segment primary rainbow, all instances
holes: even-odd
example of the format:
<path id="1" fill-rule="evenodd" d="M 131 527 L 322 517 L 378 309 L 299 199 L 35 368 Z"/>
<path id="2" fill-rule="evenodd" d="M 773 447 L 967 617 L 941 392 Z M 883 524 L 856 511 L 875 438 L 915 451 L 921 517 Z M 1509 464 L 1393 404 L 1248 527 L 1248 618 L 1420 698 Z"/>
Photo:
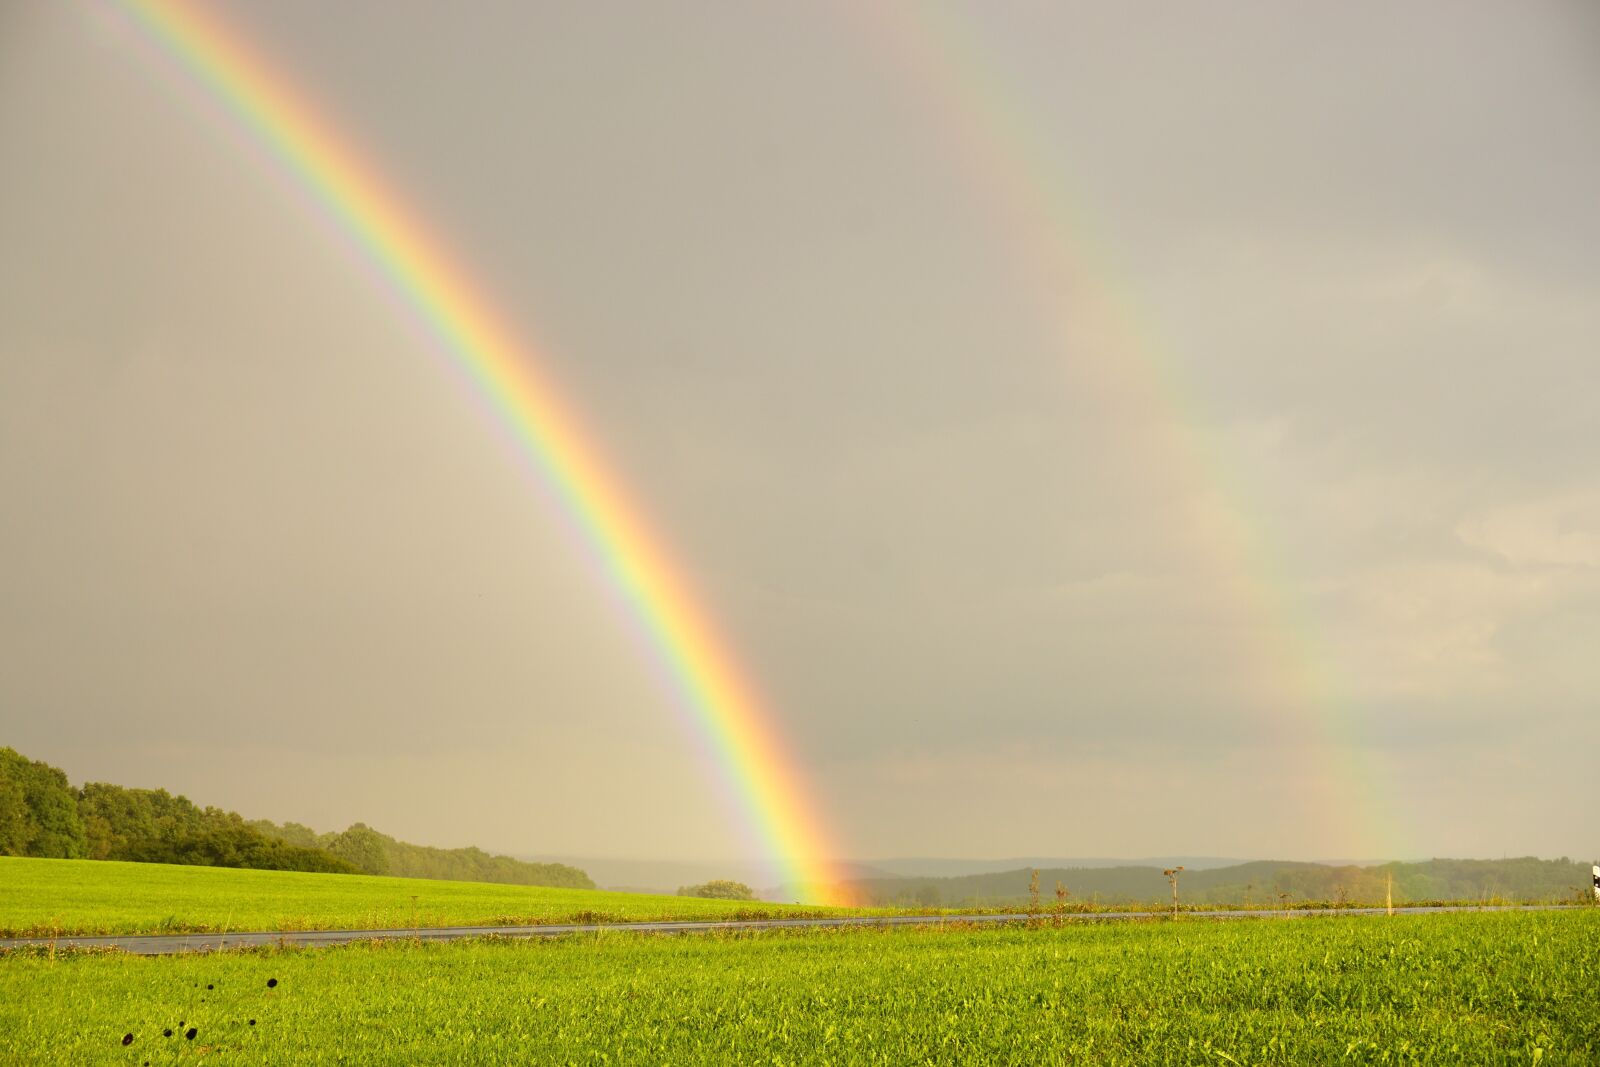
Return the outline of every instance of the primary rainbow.
<path id="1" fill-rule="evenodd" d="M 575 415 L 537 371 L 533 351 L 511 334 L 417 215 L 386 184 L 349 138 L 297 93 L 287 77 L 250 49 L 240 37 L 189 0 L 122 0 L 137 23 L 262 141 L 350 236 L 423 320 L 449 356 L 466 370 L 550 480 L 635 607 L 643 627 L 672 671 L 700 730 L 709 741 L 782 879 L 814 900 L 831 901 L 837 879 L 831 863 L 835 853 L 768 714 L 686 582 L 615 475 L 607 469 Z"/>

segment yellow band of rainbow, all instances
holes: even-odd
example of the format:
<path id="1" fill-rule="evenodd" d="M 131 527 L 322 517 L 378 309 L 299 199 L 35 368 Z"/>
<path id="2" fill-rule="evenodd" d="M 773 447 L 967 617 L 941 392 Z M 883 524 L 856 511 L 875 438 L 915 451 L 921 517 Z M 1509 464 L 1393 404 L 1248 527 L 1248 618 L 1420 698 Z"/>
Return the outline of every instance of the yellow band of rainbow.
<path id="1" fill-rule="evenodd" d="M 371 259 L 425 321 L 445 353 L 464 368 L 513 431 L 520 444 L 554 483 L 574 517 L 634 604 L 643 626 L 669 664 L 692 711 L 784 880 L 813 901 L 831 902 L 834 894 L 833 850 L 767 713 L 680 573 L 612 471 L 606 469 L 571 409 L 538 374 L 532 349 L 514 338 L 416 214 L 384 183 L 345 133 L 332 127 L 294 88 L 286 76 L 248 48 L 240 36 L 187 0 L 124 0 L 136 23 L 262 141 Z"/>

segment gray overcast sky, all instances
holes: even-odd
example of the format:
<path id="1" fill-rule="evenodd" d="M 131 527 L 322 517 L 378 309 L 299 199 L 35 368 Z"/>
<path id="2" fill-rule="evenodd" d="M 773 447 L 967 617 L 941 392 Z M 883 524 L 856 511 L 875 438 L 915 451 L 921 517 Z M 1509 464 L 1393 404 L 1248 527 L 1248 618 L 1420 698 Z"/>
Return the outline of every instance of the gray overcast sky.
<path id="1" fill-rule="evenodd" d="M 845 854 L 1400 856 L 1594 853 L 1593 756 L 1600 748 L 1600 8 L 1574 3 L 975 4 L 956 8 L 757 4 L 283 3 L 216 7 L 350 135 L 468 264 L 512 324 L 548 349 L 549 368 L 661 530 L 773 706 Z M 618 598 L 497 422 L 290 178 L 207 98 L 100 3 L 9 1 L 0 17 L 0 741 L 91 779 L 182 790 L 199 801 L 331 829 L 362 819 L 407 839 L 535 852 L 734 859 L 753 848 Z M 1122 303 L 1127 322 L 1074 331 L 1098 291 Z M 1158 366 L 1176 400 L 1130 387 Z"/>

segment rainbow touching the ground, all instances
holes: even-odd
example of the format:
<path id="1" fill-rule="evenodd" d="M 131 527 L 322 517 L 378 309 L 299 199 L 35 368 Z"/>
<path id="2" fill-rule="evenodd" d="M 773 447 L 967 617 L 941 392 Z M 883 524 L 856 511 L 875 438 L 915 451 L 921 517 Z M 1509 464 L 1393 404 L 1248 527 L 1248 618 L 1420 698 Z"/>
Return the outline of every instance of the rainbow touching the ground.
<path id="1" fill-rule="evenodd" d="M 836 898 L 835 852 L 774 723 L 680 572 L 568 406 L 539 374 L 535 350 L 515 339 L 411 206 L 404 203 L 350 139 L 297 91 L 287 75 L 252 50 L 240 36 L 190 0 L 121 0 L 137 25 L 259 140 L 361 250 L 428 328 L 443 352 L 463 367 L 560 494 L 574 519 L 635 608 L 639 622 L 668 666 L 696 723 L 745 808 L 744 813 L 783 880 L 813 902 L 830 903 Z"/>
<path id="2" fill-rule="evenodd" d="M 975 16 L 961 3 L 851 4 L 845 9 L 889 67 L 895 67 L 989 213 L 1021 280 L 1032 289 L 1044 320 L 1096 398 L 1140 431 L 1117 445 L 1137 454 L 1141 465 L 1210 507 L 1196 551 L 1214 578 L 1217 616 L 1246 620 L 1251 639 L 1236 650 L 1235 670 L 1263 705 L 1273 709 L 1264 725 L 1277 751 L 1293 762 L 1303 787 L 1282 806 L 1326 835 L 1322 846 L 1350 855 L 1405 854 L 1390 777 L 1380 772 L 1351 723 L 1350 704 L 1320 628 L 1297 588 L 1287 554 L 1264 520 L 1223 445 L 1204 430 L 1203 406 L 1177 366 L 1170 345 L 1119 279 L 1113 254 L 1096 237 L 1082 197 L 1071 188 L 1071 166 L 985 42 Z"/>

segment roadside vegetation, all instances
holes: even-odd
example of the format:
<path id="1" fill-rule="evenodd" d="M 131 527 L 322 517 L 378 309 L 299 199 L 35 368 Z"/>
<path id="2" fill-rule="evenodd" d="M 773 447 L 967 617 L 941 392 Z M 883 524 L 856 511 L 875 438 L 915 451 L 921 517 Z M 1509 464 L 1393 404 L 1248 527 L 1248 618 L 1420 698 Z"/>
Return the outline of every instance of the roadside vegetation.
<path id="1" fill-rule="evenodd" d="M 1590 1064 L 1600 1060 L 1600 1020 L 1593 994 L 1600 982 L 1600 910 L 1280 920 L 1220 923 L 1179 919 L 1107 926 L 827 932 L 671 937 L 603 934 L 544 941 L 408 942 L 161 958 L 31 952 L 0 958 L 0 1061 L 159 1064 L 210 1054 L 230 1062 L 891 1063 L 1467 1063 Z"/>

